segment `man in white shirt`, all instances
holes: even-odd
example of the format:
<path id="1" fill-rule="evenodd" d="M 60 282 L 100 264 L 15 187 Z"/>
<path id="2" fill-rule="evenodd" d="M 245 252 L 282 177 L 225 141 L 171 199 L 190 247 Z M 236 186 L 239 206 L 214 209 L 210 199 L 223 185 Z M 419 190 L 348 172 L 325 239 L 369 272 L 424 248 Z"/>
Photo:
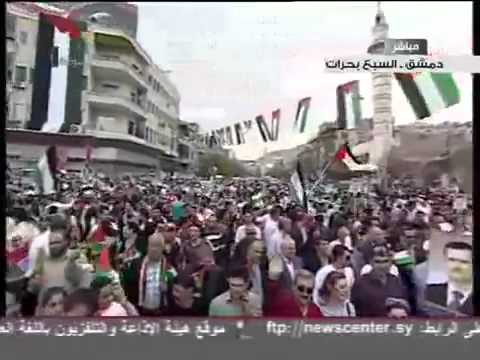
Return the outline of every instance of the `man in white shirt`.
<path id="1" fill-rule="evenodd" d="M 332 241 L 329 245 L 331 251 L 335 245 L 342 245 L 346 246 L 349 251 L 353 250 L 351 237 L 350 235 L 350 231 L 347 226 L 342 226 L 338 228 L 337 233 L 337 240 Z"/>
<path id="2" fill-rule="evenodd" d="M 296 245 L 294 240 L 290 238 L 285 238 L 280 246 L 281 252 L 281 258 L 284 266 L 283 267 L 284 271 L 282 273 L 279 279 L 283 287 L 289 289 L 292 287 L 295 277 L 295 271 L 302 269 L 303 265 L 302 259 L 296 256 Z"/>
<path id="3" fill-rule="evenodd" d="M 239 226 L 236 232 L 235 239 L 235 243 L 237 244 L 246 236 L 247 228 L 251 229 L 255 229 L 257 239 L 261 239 L 262 238 L 262 234 L 260 228 L 254 224 L 253 219 L 253 215 L 250 213 L 246 213 L 243 217 L 243 225 Z"/>
<path id="4" fill-rule="evenodd" d="M 270 213 L 258 219 L 263 225 L 263 237 L 265 241 L 267 248 L 267 252 L 270 247 L 271 249 L 271 244 L 275 244 L 275 238 L 278 237 L 279 229 L 280 213 L 281 215 L 280 209 L 275 207 L 270 210 Z"/>
<path id="5" fill-rule="evenodd" d="M 331 258 L 331 264 L 325 266 L 318 270 L 315 279 L 315 286 L 313 294 L 314 303 L 318 305 L 320 304 L 319 292 L 322 287 L 325 280 L 329 273 L 334 271 L 338 271 L 344 273 L 346 277 L 347 282 L 350 288 L 353 286 L 355 279 L 354 272 L 352 268 L 348 266 L 349 258 L 350 254 L 347 248 L 343 245 L 335 245 L 332 251 Z"/>
<path id="6" fill-rule="evenodd" d="M 29 277 L 33 274 L 34 269 L 37 262 L 38 255 L 42 250 L 45 255 L 49 256 L 49 248 L 50 228 L 48 230 L 35 237 L 30 246 L 28 255 L 29 259 L 29 267 L 26 273 L 26 276 Z"/>

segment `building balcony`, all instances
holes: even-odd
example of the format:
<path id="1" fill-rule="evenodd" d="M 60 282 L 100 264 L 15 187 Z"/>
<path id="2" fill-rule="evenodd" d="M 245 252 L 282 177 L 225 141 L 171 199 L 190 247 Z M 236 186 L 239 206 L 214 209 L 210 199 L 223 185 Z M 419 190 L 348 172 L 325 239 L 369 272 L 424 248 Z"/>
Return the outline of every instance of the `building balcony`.
<path id="1" fill-rule="evenodd" d="M 12 54 L 16 53 L 17 49 L 18 49 L 18 45 L 14 37 L 8 37 L 7 35 L 6 42 L 6 54 Z"/>
<path id="2" fill-rule="evenodd" d="M 145 90 L 148 89 L 147 79 L 142 70 L 138 68 L 138 66 L 127 59 L 123 57 L 114 55 L 95 55 L 92 59 L 91 66 L 101 72 L 101 76 L 114 79 L 118 79 L 127 82 L 132 82 L 137 86 L 139 86 Z"/>
<path id="3" fill-rule="evenodd" d="M 120 108 L 130 114 L 146 119 L 147 114 L 142 104 L 140 104 L 128 97 L 126 97 L 115 95 L 92 91 L 86 93 L 87 100 L 91 106 L 93 105 L 100 109 L 105 110 L 110 110 L 113 108 Z"/>
<path id="4" fill-rule="evenodd" d="M 177 156 L 177 153 L 170 153 L 170 147 L 159 144 L 148 143 L 145 139 L 132 135 L 124 133 L 86 129 L 85 131 L 85 135 L 90 135 L 102 139 L 119 140 L 128 141 L 161 151 L 167 155 L 173 156 Z"/>

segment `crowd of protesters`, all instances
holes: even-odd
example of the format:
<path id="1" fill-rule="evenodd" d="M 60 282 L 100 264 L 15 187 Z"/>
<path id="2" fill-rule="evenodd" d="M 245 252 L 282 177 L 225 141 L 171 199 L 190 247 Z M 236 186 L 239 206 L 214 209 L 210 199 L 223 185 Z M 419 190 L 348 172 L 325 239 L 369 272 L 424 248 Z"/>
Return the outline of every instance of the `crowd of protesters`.
<path id="1" fill-rule="evenodd" d="M 407 181 L 392 181 L 383 188 L 368 185 L 360 191 L 338 186 L 308 186 L 308 209 L 295 202 L 288 183 L 271 178 L 204 180 L 193 178 L 167 178 L 157 181 L 148 177 L 127 177 L 119 180 L 97 175 L 87 180 L 77 175 L 65 175 L 55 195 L 39 195 L 18 182 L 18 177 L 10 176 L 10 187 L 7 193 L 7 294 L 8 316 L 98 316 L 275 317 L 381 317 L 434 316 L 441 308 L 469 315 L 471 311 L 471 280 L 468 276 L 470 245 L 459 238 L 469 236 L 471 225 L 471 205 L 459 188 L 421 187 Z M 428 299 L 427 273 L 432 233 L 435 229 L 452 234 L 445 250 L 452 249 L 462 256 L 448 280 L 459 285 L 453 293 L 464 292 L 457 299 L 445 294 L 444 306 L 434 307 Z M 458 206 L 457 197 L 465 197 L 463 207 Z"/>

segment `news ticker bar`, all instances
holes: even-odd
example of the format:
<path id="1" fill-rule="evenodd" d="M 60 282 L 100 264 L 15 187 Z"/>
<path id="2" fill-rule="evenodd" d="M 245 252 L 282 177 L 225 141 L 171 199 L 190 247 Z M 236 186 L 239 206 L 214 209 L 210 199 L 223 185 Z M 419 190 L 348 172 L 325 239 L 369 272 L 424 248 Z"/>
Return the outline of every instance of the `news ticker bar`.
<path id="1" fill-rule="evenodd" d="M 465 55 L 461 56 L 444 56 L 438 57 L 414 55 L 362 55 L 358 56 L 350 57 L 325 58 L 325 71 L 331 73 L 357 73 L 361 72 L 398 73 L 419 73 L 427 71 L 432 72 L 478 73 L 480 72 L 480 56 Z"/>
<path id="2" fill-rule="evenodd" d="M 0 337 L 19 336 L 43 336 L 66 337 L 101 336 L 151 336 L 192 337 L 197 339 L 218 338 L 235 338 L 241 340 L 247 340 L 265 336 L 277 338 L 287 338 L 298 339 L 308 337 L 336 335 L 381 335 L 395 337 L 423 336 L 434 337 L 456 337 L 465 340 L 480 339 L 480 321 L 472 319 L 432 321 L 422 321 L 406 319 L 402 321 L 385 321 L 359 320 L 345 321 L 337 320 L 337 322 L 327 320 L 319 321 L 297 320 L 293 321 L 281 320 L 257 320 L 253 319 L 239 320 L 183 320 L 167 319 L 158 320 L 144 318 L 116 319 L 111 318 L 103 320 L 72 320 L 56 319 L 0 321 Z"/>

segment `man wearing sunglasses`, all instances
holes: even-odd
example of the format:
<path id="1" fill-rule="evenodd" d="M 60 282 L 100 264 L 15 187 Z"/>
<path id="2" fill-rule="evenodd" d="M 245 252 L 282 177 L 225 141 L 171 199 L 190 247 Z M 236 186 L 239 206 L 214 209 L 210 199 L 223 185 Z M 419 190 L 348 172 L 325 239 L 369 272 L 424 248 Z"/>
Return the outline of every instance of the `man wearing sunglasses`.
<path id="1" fill-rule="evenodd" d="M 400 279 L 396 276 L 391 274 L 390 271 L 392 264 L 392 257 L 387 247 L 382 245 L 373 248 L 373 254 L 371 264 L 373 269 L 369 273 L 362 275 L 359 279 L 355 281 L 352 291 L 351 300 L 355 307 L 358 316 L 363 317 L 384 317 L 388 315 L 388 310 L 386 306 L 386 299 L 393 298 L 407 300 L 407 293 Z"/>
<path id="2" fill-rule="evenodd" d="M 267 307 L 266 315 L 273 317 L 304 318 L 319 318 L 323 317 L 320 310 L 312 301 L 312 295 L 314 288 L 314 275 L 310 272 L 306 270 L 300 270 L 296 271 L 292 288 L 288 289 L 282 289 L 279 280 L 284 270 L 284 263 L 280 257 L 273 257 L 270 263 L 269 270 L 269 281 L 268 288 L 269 300 Z"/>

